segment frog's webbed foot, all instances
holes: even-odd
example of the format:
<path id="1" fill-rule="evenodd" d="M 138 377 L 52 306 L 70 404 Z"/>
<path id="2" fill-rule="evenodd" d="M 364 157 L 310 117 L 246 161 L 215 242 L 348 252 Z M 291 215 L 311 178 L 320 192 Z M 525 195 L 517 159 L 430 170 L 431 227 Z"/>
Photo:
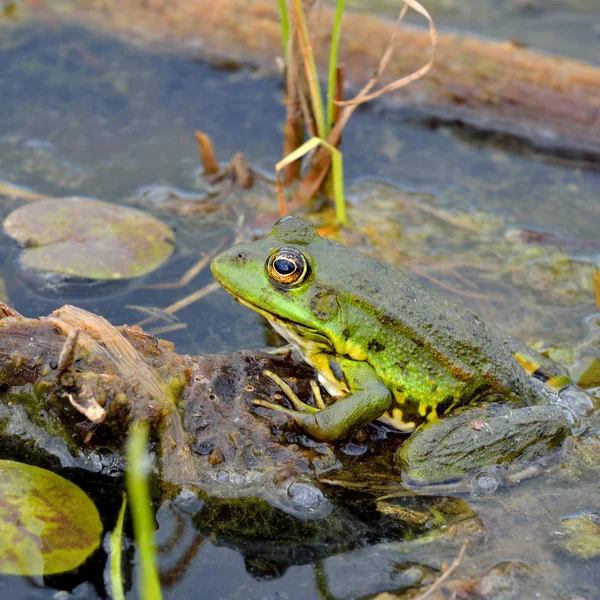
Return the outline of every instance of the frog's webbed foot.
<path id="1" fill-rule="evenodd" d="M 290 409 L 273 402 L 261 399 L 252 400 L 254 405 L 286 413 L 294 417 L 298 417 L 298 413 L 309 414 L 316 414 L 325 407 L 320 391 L 316 382 L 311 381 L 311 385 L 315 398 L 318 409 L 300 400 L 296 394 L 286 382 L 282 380 L 279 376 L 268 370 L 264 370 L 263 374 L 279 386 L 293 406 L 295 410 Z"/>

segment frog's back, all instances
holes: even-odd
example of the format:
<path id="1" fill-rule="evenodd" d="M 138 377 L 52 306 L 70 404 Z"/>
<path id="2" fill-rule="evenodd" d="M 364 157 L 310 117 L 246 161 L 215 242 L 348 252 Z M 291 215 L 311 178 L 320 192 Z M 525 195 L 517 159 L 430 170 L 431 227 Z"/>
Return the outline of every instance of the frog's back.
<path id="1" fill-rule="evenodd" d="M 486 391 L 522 396 L 525 404 L 532 403 L 529 381 L 512 356 L 501 335 L 487 326 L 472 312 L 426 287 L 399 270 L 358 251 L 324 239 L 323 255 L 326 259 L 326 268 L 317 276 L 340 293 L 347 324 L 346 334 L 353 344 L 363 350 L 368 360 L 391 389 L 399 379 L 402 385 L 412 370 L 415 380 L 427 373 L 431 381 L 431 388 L 440 394 L 458 394 L 461 389 L 467 394 Z M 423 396 L 427 393 L 427 385 L 420 384 Z M 336 263 L 345 265 L 345 269 L 335 270 Z M 439 389 L 439 382 L 446 382 L 446 388 Z M 440 397 L 432 403 L 445 401 Z"/>

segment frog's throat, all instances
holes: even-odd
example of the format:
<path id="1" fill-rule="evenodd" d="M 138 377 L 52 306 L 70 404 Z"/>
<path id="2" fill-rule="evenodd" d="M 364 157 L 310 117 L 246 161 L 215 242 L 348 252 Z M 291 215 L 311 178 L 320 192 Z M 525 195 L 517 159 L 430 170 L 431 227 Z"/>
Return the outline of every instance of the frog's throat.
<path id="1" fill-rule="evenodd" d="M 265 317 L 284 338 L 299 350 L 306 360 L 306 355 L 316 351 L 329 350 L 333 349 L 333 345 L 330 340 L 317 330 L 284 318 L 264 310 L 232 293 L 236 301 Z M 289 335 L 283 335 L 285 331 Z"/>

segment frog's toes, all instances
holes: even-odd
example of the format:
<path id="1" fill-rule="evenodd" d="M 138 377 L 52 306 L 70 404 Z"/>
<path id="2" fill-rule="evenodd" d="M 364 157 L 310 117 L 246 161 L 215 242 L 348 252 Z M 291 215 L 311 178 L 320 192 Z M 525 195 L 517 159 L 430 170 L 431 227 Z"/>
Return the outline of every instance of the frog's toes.
<path id="1" fill-rule="evenodd" d="M 252 402 L 253 405 L 288 414 L 295 417 L 298 411 L 296 411 L 269 401 L 265 400 L 258 398 L 260 399 L 254 399 Z"/>
<path id="2" fill-rule="evenodd" d="M 269 370 L 264 370 L 263 374 L 277 384 L 291 403 L 295 409 L 295 410 L 288 409 L 271 402 L 263 400 L 257 400 L 253 402 L 254 404 L 294 415 L 298 413 L 306 413 L 313 414 L 319 412 L 319 409 L 301 401 L 291 387 L 277 375 Z"/>

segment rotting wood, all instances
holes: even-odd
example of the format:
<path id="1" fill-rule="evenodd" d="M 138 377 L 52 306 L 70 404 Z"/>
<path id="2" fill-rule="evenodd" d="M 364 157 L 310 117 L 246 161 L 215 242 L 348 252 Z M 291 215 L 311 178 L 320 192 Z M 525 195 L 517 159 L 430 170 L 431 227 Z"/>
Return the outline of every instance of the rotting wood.
<path id="1" fill-rule="evenodd" d="M 600 160 L 600 69 L 579 61 L 544 55 L 511 42 L 492 42 L 455 34 L 441 34 L 439 40 L 435 66 L 425 78 L 392 94 L 386 101 L 413 107 L 423 114 L 450 121 L 458 120 L 486 130 L 504 132 L 529 140 L 535 147 L 590 160 Z M 281 53 L 280 30 L 275 2 L 260 0 L 133 0 L 124 4 L 113 0 L 91 0 L 82 4 L 53 2 L 49 8 L 56 19 L 81 24 L 118 35 L 129 41 L 133 39 L 149 43 L 167 43 L 173 48 L 218 64 L 235 62 L 259 66 L 269 72 L 277 72 L 276 59 Z M 377 16 L 347 11 L 344 17 L 340 56 L 344 64 L 346 80 L 356 86 L 363 84 L 375 68 L 393 29 L 392 22 Z M 382 81 L 385 84 L 419 68 L 429 56 L 429 38 L 425 30 L 402 26 L 398 49 Z M 330 33 L 334 15 L 332 8 L 324 6 L 321 11 L 316 57 L 320 67 L 325 72 Z"/>
<path id="2" fill-rule="evenodd" d="M 278 414 L 268 420 L 260 417 L 251 403 L 256 393 L 268 398 L 278 391 L 277 385 L 260 375 L 266 369 L 275 369 L 288 379 L 292 377 L 302 395 L 310 396 L 310 379 L 314 374 L 310 368 L 287 357 L 272 356 L 258 352 L 239 352 L 232 356 L 191 356 L 177 354 L 172 343 L 157 339 L 136 326 L 113 327 L 106 319 L 82 309 L 67 305 L 40 319 L 26 318 L 4 304 L 0 304 L 0 444 L 6 444 L 7 418 L 20 421 L 11 443 L 25 452 L 30 439 L 43 440 L 39 450 L 70 444 L 74 460 L 107 446 L 118 456 L 122 456 L 125 438 L 131 424 L 142 419 L 152 426 L 152 444 L 160 459 L 160 477 L 165 483 L 208 490 L 214 486 L 220 494 L 231 486 L 231 494 L 239 493 L 234 482 L 230 486 L 217 477 L 218 465 L 243 472 L 253 467 L 276 486 L 292 474 L 311 473 L 311 460 L 337 462 L 332 449 L 323 443 L 302 449 L 272 440 L 272 429 L 288 423 L 288 416 Z"/>
<path id="3" fill-rule="evenodd" d="M 180 391 L 187 382 L 191 368 L 188 357 L 177 355 L 170 343 L 158 340 L 136 327 L 124 327 L 119 330 L 102 317 L 72 306 L 64 306 L 43 319 L 30 319 L 22 316 L 3 304 L 0 317 L 0 387 L 4 390 L 22 390 L 27 395 L 27 386 L 33 385 L 37 394 L 47 398 L 46 412 L 53 414 L 52 421 L 61 423 L 64 431 L 71 431 L 74 441 L 78 431 L 81 444 L 89 444 L 93 432 L 97 432 L 101 439 L 109 439 L 112 448 L 120 448 L 131 421 L 144 420 L 160 430 L 159 445 L 163 470 L 177 481 L 194 481 L 197 477 L 196 465 L 192 459 L 176 404 Z M 89 423 L 82 422 L 79 413 L 85 416 Z M 172 442 L 177 444 L 177 452 L 172 451 Z"/>

